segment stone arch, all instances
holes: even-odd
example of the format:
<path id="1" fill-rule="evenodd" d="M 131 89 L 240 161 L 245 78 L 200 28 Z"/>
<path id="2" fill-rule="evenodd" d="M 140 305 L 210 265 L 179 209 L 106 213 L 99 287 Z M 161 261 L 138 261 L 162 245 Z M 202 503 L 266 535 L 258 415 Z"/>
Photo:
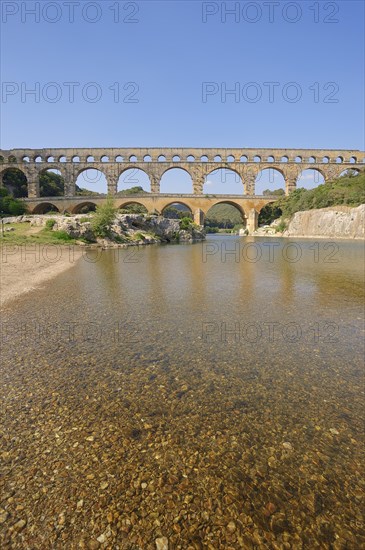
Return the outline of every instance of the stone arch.
<path id="1" fill-rule="evenodd" d="M 161 174 L 160 183 L 160 193 L 184 193 L 189 194 L 193 193 L 193 179 L 192 175 L 187 168 L 180 166 L 166 168 Z"/>
<path id="2" fill-rule="evenodd" d="M 109 161 L 109 156 L 105 155 L 103 155 L 102 157 L 101 155 L 100 162 L 104 163 L 108 163 Z"/>
<path id="3" fill-rule="evenodd" d="M 357 169 L 348 168 L 344 170 L 337 176 L 340 177 L 349 177 L 354 176 L 359 174 L 361 172 Z"/>
<path id="4" fill-rule="evenodd" d="M 172 201 L 168 203 L 162 208 L 161 214 L 165 217 L 169 217 L 166 215 L 167 211 L 173 208 L 177 208 L 174 206 L 177 205 L 184 207 L 184 209 L 180 209 L 182 213 L 188 212 L 186 216 L 182 214 L 182 216 L 177 215 L 175 216 L 170 216 L 174 219 L 178 219 L 181 217 L 191 217 L 192 220 L 193 218 L 193 211 L 191 207 L 183 201 Z"/>
<path id="5" fill-rule="evenodd" d="M 214 221 L 215 217 L 215 210 L 218 205 L 227 205 L 236 209 L 233 212 L 237 211 L 239 215 L 238 218 L 236 214 L 228 213 L 228 217 L 225 222 L 224 219 L 219 223 L 224 225 L 217 225 L 217 227 L 222 228 L 231 229 L 238 224 L 246 228 L 247 222 L 247 217 L 245 212 L 243 208 L 239 204 L 234 201 L 226 200 L 218 200 L 206 211 L 205 216 L 205 225 L 208 227 L 216 226 Z"/>
<path id="6" fill-rule="evenodd" d="M 41 214 L 39 215 L 45 214 L 49 212 L 58 212 L 59 214 L 59 210 L 57 206 L 51 202 L 43 202 L 34 207 L 32 214 Z"/>
<path id="7" fill-rule="evenodd" d="M 130 208 L 131 212 L 129 213 L 136 213 L 138 212 L 133 212 L 133 207 L 138 207 L 138 210 L 143 210 L 143 213 L 147 214 L 148 210 L 146 206 L 141 202 L 137 200 L 125 200 L 127 201 L 121 203 L 118 207 L 119 210 L 124 210 Z"/>
<path id="8" fill-rule="evenodd" d="M 121 170 L 119 172 L 117 184 L 117 192 L 121 192 L 127 189 L 131 189 L 134 187 L 140 187 L 143 189 L 139 191 L 137 190 L 135 191 L 138 192 L 151 192 L 151 180 L 149 175 L 147 171 L 138 165 L 131 164 L 125 167 Z"/>
<path id="9" fill-rule="evenodd" d="M 59 168 L 55 168 L 48 166 L 39 171 L 38 175 L 39 187 L 39 196 L 44 197 L 63 196 L 65 192 L 64 176 L 62 172 Z M 55 178 L 53 182 L 49 182 L 44 176 L 48 173 L 56 174 L 60 178 Z"/>
<path id="10" fill-rule="evenodd" d="M 261 169 L 257 174 L 255 180 L 255 195 L 263 195 L 265 191 L 277 191 L 282 188 L 283 192 L 283 196 L 285 194 L 286 184 L 284 171 L 279 167 L 273 166 Z"/>
<path id="11" fill-rule="evenodd" d="M 63 155 L 62 155 L 58 158 L 58 162 L 62 163 L 66 163 L 67 161 L 67 157 Z"/>
<path id="12" fill-rule="evenodd" d="M 296 184 L 296 187 L 299 188 L 312 189 L 320 185 L 326 181 L 326 172 L 317 167 L 306 168 L 299 172 Z"/>
<path id="13" fill-rule="evenodd" d="M 282 210 L 278 207 L 272 206 L 272 203 L 276 201 L 272 200 L 266 204 L 260 206 L 256 209 L 258 213 L 258 226 L 269 225 L 273 221 L 281 217 L 282 215 Z"/>
<path id="14" fill-rule="evenodd" d="M 8 167 L 0 172 L 0 180 L 1 182 L 0 187 L 6 188 L 11 195 L 16 198 L 26 198 L 28 195 L 28 181 L 27 177 L 25 173 L 22 169 L 15 167 Z"/>
<path id="15" fill-rule="evenodd" d="M 220 166 L 214 166 L 208 171 L 204 180 L 203 193 L 212 194 L 233 194 L 244 195 L 244 183 L 240 174 L 234 167 Z"/>
<path id="16" fill-rule="evenodd" d="M 105 194 L 107 193 L 107 182 L 106 175 L 100 170 L 95 168 L 89 167 L 82 167 L 75 173 L 76 179 L 75 184 L 78 188 L 83 189 L 92 193 Z M 76 191 L 76 195 L 84 194 L 84 192 Z"/>
<path id="17" fill-rule="evenodd" d="M 97 206 L 94 202 L 90 201 L 86 201 L 76 205 L 72 208 L 72 212 L 73 214 L 86 213 L 91 211 L 95 211 Z"/>

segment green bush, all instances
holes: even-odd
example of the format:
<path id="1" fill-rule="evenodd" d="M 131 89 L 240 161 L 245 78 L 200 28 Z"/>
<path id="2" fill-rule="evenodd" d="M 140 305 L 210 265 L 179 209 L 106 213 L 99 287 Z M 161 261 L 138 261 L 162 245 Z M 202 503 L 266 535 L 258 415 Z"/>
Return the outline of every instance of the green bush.
<path id="1" fill-rule="evenodd" d="M 312 190 L 307 190 L 303 188 L 296 189 L 287 197 L 281 199 L 272 204 L 272 208 L 279 208 L 285 218 L 290 217 L 296 212 L 306 210 L 323 208 L 345 204 L 351 206 L 357 206 L 365 203 L 365 171 L 361 171 L 358 175 L 348 174 L 329 182 L 323 184 Z"/>
<path id="2" fill-rule="evenodd" d="M 50 219 L 46 221 L 45 227 L 50 230 L 52 230 L 55 224 L 57 223 L 56 220 L 52 219 Z"/>
<path id="3" fill-rule="evenodd" d="M 10 196 L 8 190 L 5 188 L 0 188 L 0 216 L 8 216 L 6 215 L 15 216 L 19 216 L 25 214 L 27 211 L 27 207 L 22 201 Z"/>
<path id="4" fill-rule="evenodd" d="M 191 218 L 187 217 L 183 217 L 180 221 L 180 229 L 183 230 L 187 230 L 190 228 L 191 228 L 193 222 L 192 222 Z"/>
<path id="5" fill-rule="evenodd" d="M 108 237 L 110 234 L 111 227 L 114 221 L 116 214 L 117 210 L 114 206 L 114 201 L 112 197 L 107 197 L 106 202 L 102 206 L 98 206 L 93 217 L 91 221 L 93 231 L 97 236 L 102 237 Z"/>
<path id="6" fill-rule="evenodd" d="M 53 236 L 57 239 L 63 241 L 69 241 L 74 239 L 66 232 L 67 231 L 61 230 L 59 231 L 55 231 L 53 232 Z"/>

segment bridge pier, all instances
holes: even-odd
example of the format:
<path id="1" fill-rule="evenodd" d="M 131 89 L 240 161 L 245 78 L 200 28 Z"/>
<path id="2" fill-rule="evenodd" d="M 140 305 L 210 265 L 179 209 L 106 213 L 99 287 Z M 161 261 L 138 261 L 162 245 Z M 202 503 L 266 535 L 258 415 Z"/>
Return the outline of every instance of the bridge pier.
<path id="1" fill-rule="evenodd" d="M 204 220 L 205 216 L 203 210 L 202 211 L 199 207 L 194 213 L 194 223 L 198 225 L 203 226 L 204 224 Z"/>
<path id="2" fill-rule="evenodd" d="M 259 214 L 256 210 L 255 208 L 251 208 L 248 213 L 247 220 L 247 226 L 246 226 L 249 232 L 249 234 L 251 234 L 258 229 L 258 218 Z"/>

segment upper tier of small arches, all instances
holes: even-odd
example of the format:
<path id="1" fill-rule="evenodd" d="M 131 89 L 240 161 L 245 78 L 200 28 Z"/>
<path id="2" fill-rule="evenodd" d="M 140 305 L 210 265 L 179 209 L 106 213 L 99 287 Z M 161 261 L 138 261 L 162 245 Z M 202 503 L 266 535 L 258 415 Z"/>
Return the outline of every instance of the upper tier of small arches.
<path id="1" fill-rule="evenodd" d="M 38 154 L 31 156 L 26 155 L 18 157 L 14 155 L 4 156 L 0 154 L 0 163 L 19 164 L 42 163 L 115 163 L 129 163 L 134 162 L 138 163 L 159 162 L 182 163 L 191 162 L 248 163 L 246 162 L 267 163 L 308 163 L 312 164 L 343 163 L 365 163 L 365 158 L 359 158 L 354 155 L 349 156 L 341 155 L 332 157 L 328 155 L 316 157 L 312 155 L 308 156 L 294 156 L 286 155 L 280 156 L 268 155 L 251 155 L 245 154 L 236 156 L 232 154 L 220 155 L 204 154 L 200 156 L 175 154 L 172 152 L 171 154 L 151 156 L 150 154 L 138 156 L 134 154 L 128 155 L 115 155 L 111 156 L 106 154 L 96 156 L 95 154 L 83 154 L 68 156 L 65 155 L 55 156 L 48 155 L 44 156 Z"/>

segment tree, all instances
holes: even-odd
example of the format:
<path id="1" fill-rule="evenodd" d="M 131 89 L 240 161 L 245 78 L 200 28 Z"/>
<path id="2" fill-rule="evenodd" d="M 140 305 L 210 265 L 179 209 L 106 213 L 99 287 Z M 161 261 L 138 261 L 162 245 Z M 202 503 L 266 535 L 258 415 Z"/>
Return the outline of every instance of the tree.
<path id="1" fill-rule="evenodd" d="M 5 215 L 17 216 L 22 215 L 27 212 L 27 208 L 25 203 L 11 196 L 6 188 L 0 188 L 0 216 Z"/>
<path id="2" fill-rule="evenodd" d="M 40 187 L 40 197 L 47 197 L 64 196 L 64 179 L 61 175 L 48 171 L 47 171 L 40 175 L 39 179 Z"/>
<path id="3" fill-rule="evenodd" d="M 92 228 L 96 235 L 100 237 L 107 237 L 110 235 L 111 227 L 114 221 L 116 214 L 117 210 L 114 206 L 114 201 L 112 197 L 108 196 L 105 202 L 102 206 L 98 206 L 92 219 Z"/>
<path id="4" fill-rule="evenodd" d="M 14 198 L 24 198 L 28 196 L 27 179 L 24 173 L 20 170 L 16 168 L 10 168 L 5 171 L 3 177 L 3 185 Z"/>

